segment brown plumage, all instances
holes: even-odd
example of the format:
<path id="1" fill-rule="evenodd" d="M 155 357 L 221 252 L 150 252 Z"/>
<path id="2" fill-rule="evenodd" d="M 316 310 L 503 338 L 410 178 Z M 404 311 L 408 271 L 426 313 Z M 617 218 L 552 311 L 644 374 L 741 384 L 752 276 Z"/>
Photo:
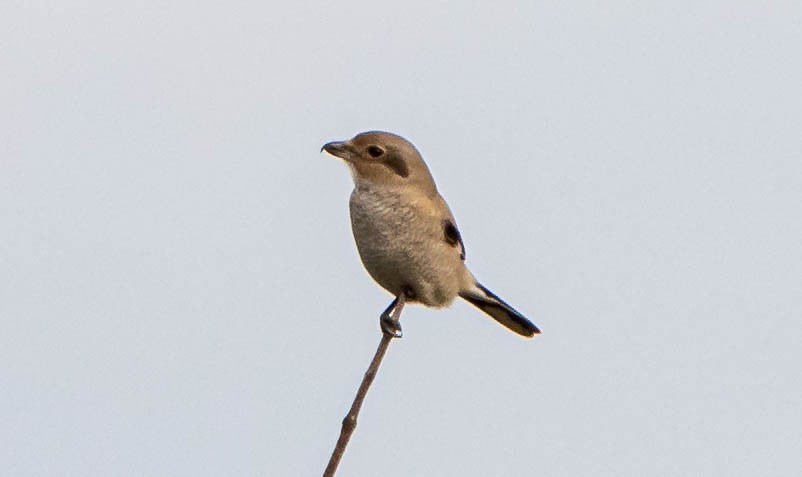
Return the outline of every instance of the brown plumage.
<path id="1" fill-rule="evenodd" d="M 323 146 L 323 150 L 344 160 L 351 170 L 355 186 L 350 199 L 352 230 L 361 259 L 369 274 L 384 288 L 397 297 L 402 296 L 409 302 L 418 302 L 431 307 L 449 306 L 456 297 L 460 296 L 514 332 L 529 337 L 539 333 L 537 327 L 477 281 L 465 265 L 465 248 L 454 218 L 446 202 L 440 195 L 428 168 L 416 148 L 404 138 L 387 132 L 365 132 L 348 141 L 331 142 Z"/>

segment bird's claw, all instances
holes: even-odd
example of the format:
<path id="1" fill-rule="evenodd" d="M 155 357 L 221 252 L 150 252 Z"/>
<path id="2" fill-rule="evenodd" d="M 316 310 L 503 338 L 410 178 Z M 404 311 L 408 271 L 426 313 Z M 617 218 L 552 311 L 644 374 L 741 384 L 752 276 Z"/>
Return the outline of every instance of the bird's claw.
<path id="1" fill-rule="evenodd" d="M 388 336 L 392 338 L 402 338 L 402 331 L 400 323 L 392 318 L 392 316 L 388 313 L 383 313 L 380 317 L 380 326 L 383 333 Z"/>

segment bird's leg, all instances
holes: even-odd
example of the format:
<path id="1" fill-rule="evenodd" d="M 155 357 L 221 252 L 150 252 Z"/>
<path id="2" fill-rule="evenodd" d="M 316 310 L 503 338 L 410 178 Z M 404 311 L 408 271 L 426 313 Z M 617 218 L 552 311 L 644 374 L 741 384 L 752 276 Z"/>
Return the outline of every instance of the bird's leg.
<path id="1" fill-rule="evenodd" d="M 399 321 L 400 314 L 405 304 L 405 295 L 402 293 L 393 300 L 380 316 L 380 327 L 385 335 L 395 338 L 402 338 L 402 330 Z"/>

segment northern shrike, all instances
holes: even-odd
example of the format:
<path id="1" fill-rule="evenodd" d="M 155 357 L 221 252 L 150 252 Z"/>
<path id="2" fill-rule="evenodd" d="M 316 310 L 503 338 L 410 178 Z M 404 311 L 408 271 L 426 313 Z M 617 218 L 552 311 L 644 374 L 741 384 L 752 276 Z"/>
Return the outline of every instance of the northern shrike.
<path id="1" fill-rule="evenodd" d="M 526 337 L 541 333 L 534 324 L 477 281 L 465 265 L 465 247 L 450 209 L 438 192 L 429 170 L 417 149 L 409 141 L 392 133 L 372 131 L 359 134 L 347 141 L 326 143 L 321 149 L 344 160 L 351 170 L 355 186 L 350 198 L 350 213 L 353 233 L 361 259 L 368 272 L 378 284 L 394 295 L 395 299 L 379 318 L 383 332 L 395 337 L 401 337 L 401 326 L 391 318 L 392 311 L 396 316 L 405 302 L 418 302 L 430 307 L 446 307 L 458 296 L 466 300 L 514 332 Z"/>

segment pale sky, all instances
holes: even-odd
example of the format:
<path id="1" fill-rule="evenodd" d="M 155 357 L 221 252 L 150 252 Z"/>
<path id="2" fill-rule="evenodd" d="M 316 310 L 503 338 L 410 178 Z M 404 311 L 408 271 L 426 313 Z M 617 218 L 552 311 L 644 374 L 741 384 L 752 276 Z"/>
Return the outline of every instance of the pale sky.
<path id="1" fill-rule="evenodd" d="M 457 219 L 475 275 L 544 330 L 535 340 L 521 340 L 464 302 L 442 311 L 409 306 L 403 313 L 404 338 L 392 343 L 337 476 L 802 476 L 802 7 L 796 2 L 408 2 L 391 6 L 368 2 L 227 2 L 7 1 L 0 4 L 0 354 L 0 474 L 12 476 L 310 476 L 322 474 L 355 391 L 379 340 L 378 316 L 391 299 L 363 270 L 352 239 L 347 204 L 352 179 L 343 163 L 318 151 L 323 143 L 375 128 L 402 134 L 419 147 Z"/>

